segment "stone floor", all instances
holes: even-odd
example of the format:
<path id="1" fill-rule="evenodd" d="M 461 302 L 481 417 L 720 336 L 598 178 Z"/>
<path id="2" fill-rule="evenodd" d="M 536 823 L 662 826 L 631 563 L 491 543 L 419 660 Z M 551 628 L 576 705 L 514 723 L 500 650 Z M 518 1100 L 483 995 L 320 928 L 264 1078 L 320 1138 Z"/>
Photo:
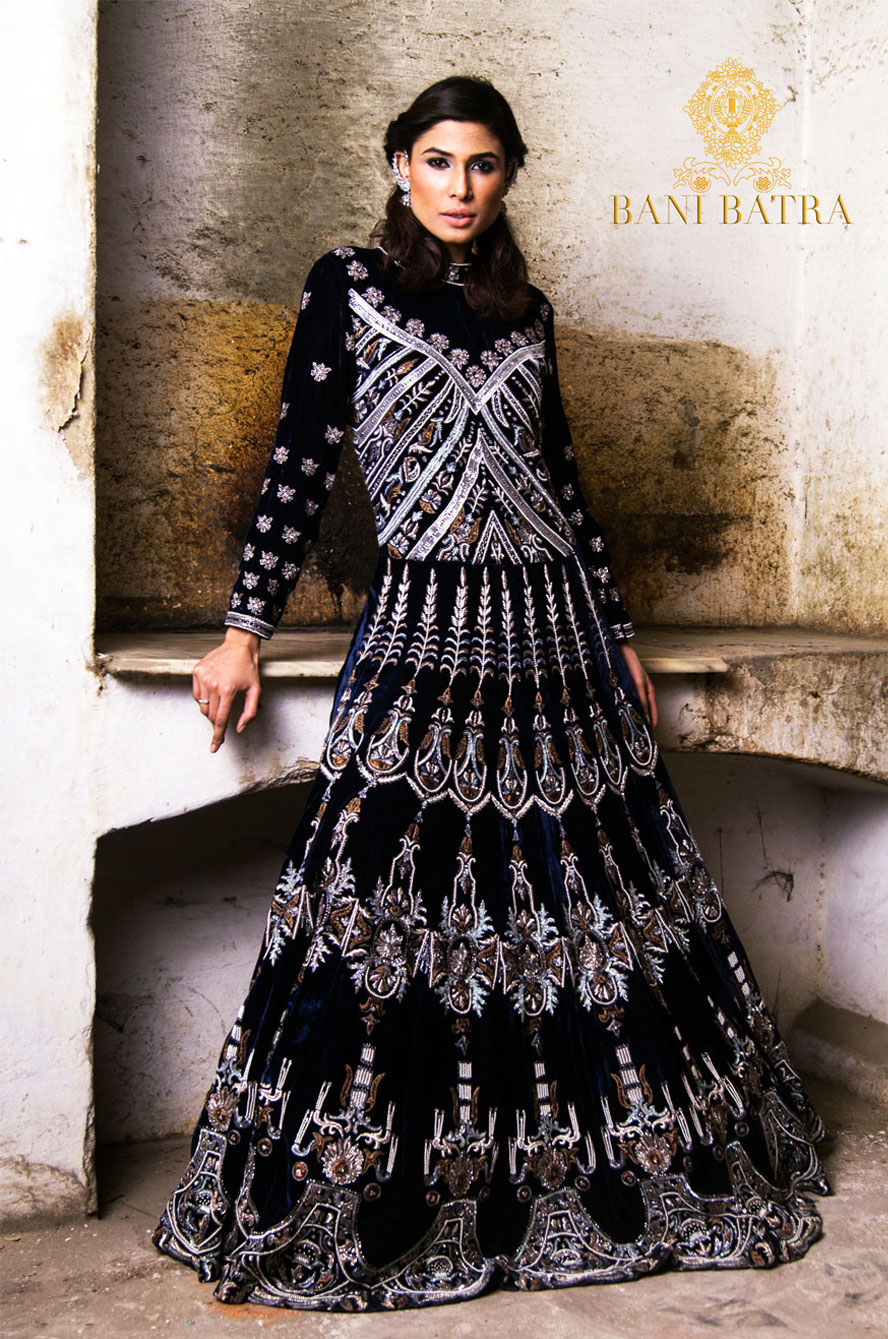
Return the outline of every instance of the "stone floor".
<path id="1" fill-rule="evenodd" d="M 510 1339 L 690 1339 L 720 1330 L 727 1337 L 765 1329 L 817 1339 L 888 1335 L 888 1113 L 839 1088 L 811 1082 L 808 1088 L 837 1137 L 824 1156 L 835 1194 L 821 1202 L 826 1233 L 802 1261 L 770 1271 L 667 1273 L 636 1282 L 532 1294 L 496 1293 L 474 1301 L 397 1314 L 349 1315 L 279 1311 L 250 1305 L 227 1307 L 214 1302 L 210 1285 L 199 1284 L 194 1273 L 154 1251 L 148 1236 L 185 1160 L 185 1141 L 122 1145 L 104 1150 L 99 1166 L 101 1213 L 94 1219 L 10 1234 L 2 1239 L 4 1306 L 1 1333 L 7 1339 L 68 1339 L 89 1335 L 109 1339 L 142 1339 L 150 1335 L 216 1339 L 270 1332 L 312 1339 L 444 1339 L 509 1334 Z"/>

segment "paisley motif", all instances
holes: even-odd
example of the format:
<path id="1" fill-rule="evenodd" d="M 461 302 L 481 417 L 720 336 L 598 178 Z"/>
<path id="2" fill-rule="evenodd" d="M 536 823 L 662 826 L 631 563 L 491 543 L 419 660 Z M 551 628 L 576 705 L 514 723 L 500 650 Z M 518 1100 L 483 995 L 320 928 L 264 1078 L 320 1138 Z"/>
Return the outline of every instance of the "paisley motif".
<path id="1" fill-rule="evenodd" d="M 829 1191 L 815 1148 L 825 1132 L 794 1069 L 662 764 L 619 644 L 631 631 L 602 534 L 585 508 L 558 388 L 551 307 L 535 289 L 526 316 L 510 324 L 482 317 L 468 305 L 457 274 L 432 294 L 406 293 L 375 251 L 340 247 L 314 267 L 285 376 L 283 407 L 265 489 L 246 543 L 228 622 L 269 636 L 279 620 L 332 484 L 343 440 L 353 445 L 373 509 L 380 549 L 364 612 L 339 679 L 317 775 L 282 868 L 246 999 L 226 1039 L 194 1133 L 191 1158 L 153 1236 L 158 1248 L 214 1280 L 220 1301 L 328 1311 L 392 1310 L 474 1298 L 490 1287 L 534 1289 L 637 1279 L 659 1269 L 766 1267 L 802 1256 L 821 1229 L 809 1194 Z"/>

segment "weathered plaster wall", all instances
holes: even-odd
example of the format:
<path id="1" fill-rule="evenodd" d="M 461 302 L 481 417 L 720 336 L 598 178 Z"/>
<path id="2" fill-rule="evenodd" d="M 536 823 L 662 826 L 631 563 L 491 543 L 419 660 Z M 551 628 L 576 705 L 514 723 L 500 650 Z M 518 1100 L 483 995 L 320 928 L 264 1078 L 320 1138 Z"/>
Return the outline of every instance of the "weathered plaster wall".
<path id="1" fill-rule="evenodd" d="M 886 893 L 888 862 L 888 800 L 882 787 L 882 793 L 844 789 L 834 791 L 824 834 L 824 896 L 822 926 L 823 959 L 818 993 L 826 1002 L 888 1023 L 888 974 L 885 969 L 888 938 L 888 897 Z"/>
<path id="2" fill-rule="evenodd" d="M 802 242 L 810 230 L 794 226 L 613 226 L 611 194 L 664 199 L 675 167 L 702 147 L 682 107 L 708 69 L 731 53 L 749 62 L 782 104 L 763 149 L 792 167 L 793 189 L 858 195 L 847 187 L 845 166 L 828 148 L 827 122 L 848 126 L 838 84 L 809 115 L 831 66 L 827 43 L 809 43 L 807 10 L 768 0 L 750 11 L 686 0 L 674 22 L 649 3 L 627 9 L 597 0 L 564 5 L 546 21 L 526 0 L 467 0 L 455 9 L 420 3 L 405 26 L 402 5 L 386 0 L 368 6 L 198 4 L 185 0 L 110 0 L 100 6 L 100 286 L 99 561 L 100 619 L 105 626 L 217 623 L 276 417 L 276 399 L 295 302 L 312 258 L 338 241 L 364 239 L 380 211 L 388 183 L 378 141 L 387 119 L 435 76 L 467 69 L 491 75 L 508 93 L 533 152 L 509 205 L 540 284 L 551 294 L 561 318 L 562 373 L 589 499 L 612 539 L 630 607 L 638 622 L 780 625 L 808 617 L 822 625 L 873 632 L 888 629 L 882 558 L 847 546 L 823 559 L 836 508 L 831 461 L 810 483 L 802 373 L 811 348 L 805 334 Z M 347 454 L 316 552 L 289 609 L 289 622 L 348 620 L 358 610 L 376 541 L 354 461 Z M 846 277 L 830 301 L 830 323 L 837 332 L 850 325 L 859 290 L 853 272 L 876 224 L 872 214 L 851 227 L 825 225 L 809 245 L 822 248 L 828 273 Z M 855 467 L 872 463 L 871 422 L 853 415 Z M 859 382 L 849 372 L 835 390 L 833 413 L 848 416 Z M 869 510 L 885 509 L 887 483 L 868 477 Z M 866 98 L 877 95 L 877 71 L 860 50 Z M 855 574 L 868 582 L 867 598 L 844 599 Z M 847 459 L 848 442 L 828 442 L 831 460 Z M 818 293 L 811 294 L 807 320 L 822 322 Z M 859 469 L 842 506 L 861 490 Z"/>
<path id="3" fill-rule="evenodd" d="M 102 304 L 98 330 L 98 376 L 103 413 L 100 435 L 105 448 L 114 437 L 114 462 L 101 450 L 100 537 L 97 554 L 102 623 L 107 627 L 188 626 L 218 622 L 218 610 L 227 608 L 232 578 L 265 468 L 279 410 L 280 380 L 297 311 L 260 302 L 188 301 Z M 288 611 L 295 623 L 356 622 L 377 551 L 368 499 L 353 452 L 347 453 L 323 520 L 323 531 L 313 549 Z"/>
<path id="4" fill-rule="evenodd" d="M 561 311 L 563 372 L 589 494 L 616 541 L 635 615 L 688 622 L 824 621 L 824 625 L 875 631 L 886 623 L 875 531 L 885 497 L 874 444 L 881 421 L 873 355 L 864 338 L 844 349 L 853 309 L 863 306 L 876 343 L 885 336 L 870 295 L 882 236 L 873 202 L 859 232 L 838 231 L 800 266 L 795 232 L 613 229 L 607 219 L 611 191 L 667 190 L 672 168 L 692 148 L 680 107 L 707 68 L 733 50 L 748 59 L 786 104 L 768 146 L 796 168 L 842 176 L 843 78 L 864 114 L 881 77 L 867 37 L 849 48 L 843 7 L 819 8 L 819 30 L 796 7 L 760 0 L 753 13 L 686 0 L 674 25 L 653 5 L 567 4 L 545 25 L 527 1 L 414 5 L 408 25 L 394 0 L 360 6 L 122 0 L 102 6 L 99 588 L 106 622 L 215 622 L 229 582 L 225 576 L 273 428 L 280 371 L 298 290 L 311 258 L 334 242 L 366 235 L 386 188 L 376 140 L 388 115 L 440 72 L 469 68 L 492 74 L 509 93 L 536 154 L 511 205 L 538 275 Z M 6 21 L 5 129 L 2 247 L 9 297 L 3 313 L 5 536 L 9 551 L 10 647 L 4 662 L 8 785 L 0 934 L 6 952 L 0 1206 L 9 1216 L 77 1214 L 92 1204 L 91 1030 L 94 988 L 90 887 L 96 838 L 118 823 L 136 823 L 302 771 L 326 720 L 327 688 L 314 686 L 267 704 L 250 744 L 209 760 L 203 724 L 180 689 L 107 686 L 90 669 L 93 598 L 92 194 L 96 0 L 12 6 Z M 886 1016 L 880 962 L 884 811 L 870 796 L 847 798 L 827 815 L 825 868 L 817 955 L 808 892 L 790 909 L 746 903 L 755 885 L 753 799 L 768 800 L 768 862 L 791 862 L 807 891 L 816 799 L 766 774 L 743 781 L 722 824 L 710 782 L 699 786 L 699 836 L 709 844 L 730 818 L 741 835 L 724 870 L 729 899 L 770 992 L 777 989 L 776 927 L 798 934 L 800 965 L 788 1011 L 815 985 L 833 1002 Z M 133 1058 L 145 1039 L 182 1040 L 181 1015 L 151 1013 L 153 965 L 184 981 L 201 959 L 212 990 L 165 1081 L 160 1067 L 139 1071 L 158 1096 L 150 1118 L 192 1105 L 258 945 L 248 887 L 270 852 L 229 851 L 232 873 L 243 872 L 245 907 L 225 902 L 211 861 L 201 900 L 198 875 L 175 862 L 156 885 L 170 918 L 153 920 L 147 874 L 134 901 L 150 952 L 128 959 L 126 862 L 140 855 L 121 838 L 114 880 L 101 884 L 95 912 L 105 995 L 97 1027 L 130 1026 Z M 291 613 L 296 620 L 353 617 L 373 539 L 355 473 L 340 480 L 313 563 Z M 115 1137 L 149 1128 L 118 1086 L 104 1110 Z M 798 119 L 808 67 L 829 95 L 819 121 Z M 826 544 L 857 505 L 872 542 Z M 173 916 L 184 905 L 189 931 L 177 945 Z M 817 304 L 827 303 L 834 333 L 824 332 Z M 824 167 L 814 161 L 817 144 L 832 146 Z M 102 1037 L 103 1075 L 116 1054 Z M 116 989 L 121 964 L 133 977 Z"/>
<path id="5" fill-rule="evenodd" d="M 775 1009 L 782 1032 L 788 1037 L 799 1014 L 815 999 L 888 1023 L 888 988 L 884 968 L 888 928 L 885 870 L 888 863 L 888 792 L 885 787 L 837 774 L 830 769 L 757 758 L 669 753 L 666 762 L 704 857 L 718 882 L 768 1003 Z"/>
<path id="6" fill-rule="evenodd" d="M 5 556 L 6 645 L 2 662 L 3 734 L 0 942 L 4 953 L 4 1005 L 0 1027 L 4 1079 L 0 1107 L 0 1211 L 9 1216 L 80 1214 L 92 1205 L 91 1056 L 94 974 L 89 918 L 95 832 L 92 815 L 95 799 L 93 754 L 99 683 L 89 669 L 94 602 L 93 539 L 93 196 L 95 80 L 95 6 L 93 0 L 46 0 L 45 4 L 8 6 L 4 15 L 4 76 L 0 84 L 4 136 L 0 244 L 4 273 L 4 299 L 0 321 L 0 366 L 3 370 L 2 523 Z"/>
<path id="7" fill-rule="evenodd" d="M 209 1084 L 222 1043 L 244 997 L 261 944 L 270 897 L 307 792 L 305 785 L 248 794 L 172 820 L 107 834 L 99 843 L 96 868 L 97 982 L 95 1045 L 97 1142 L 152 1138 L 190 1131 Z"/>
<path id="8" fill-rule="evenodd" d="M 886 208 L 884 147 L 888 139 L 888 48 L 885 41 L 885 14 L 880 6 L 836 0 L 810 5 L 811 53 L 810 90 L 806 99 L 808 157 L 820 179 L 847 181 L 847 194 L 857 202 L 854 246 L 832 229 L 804 230 L 804 304 L 800 314 L 799 413 L 798 434 L 806 449 L 801 546 L 798 574 L 798 618 L 810 626 L 874 631 L 885 626 L 888 603 L 888 378 L 885 373 L 888 320 L 885 298 L 888 273 L 888 212 Z"/>

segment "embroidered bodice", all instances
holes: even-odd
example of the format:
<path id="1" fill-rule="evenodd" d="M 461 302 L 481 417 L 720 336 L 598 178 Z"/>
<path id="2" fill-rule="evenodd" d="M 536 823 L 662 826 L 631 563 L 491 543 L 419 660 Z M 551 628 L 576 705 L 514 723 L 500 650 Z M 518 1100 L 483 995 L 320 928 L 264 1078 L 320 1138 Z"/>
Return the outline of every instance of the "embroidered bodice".
<path id="1" fill-rule="evenodd" d="M 270 637 L 296 582 L 334 479 L 344 437 L 350 432 L 372 504 L 379 544 L 397 558 L 434 562 L 526 564 L 551 561 L 579 551 L 617 638 L 629 637 L 632 629 L 612 577 L 605 539 L 583 502 L 571 441 L 558 386 L 551 306 L 536 288 L 527 315 L 513 324 L 479 316 L 466 301 L 463 283 L 467 266 L 451 264 L 444 287 L 430 294 L 410 294 L 382 270 L 380 250 L 341 247 L 320 258 L 309 274 L 285 371 L 280 419 L 258 506 L 247 537 L 226 623 Z"/>

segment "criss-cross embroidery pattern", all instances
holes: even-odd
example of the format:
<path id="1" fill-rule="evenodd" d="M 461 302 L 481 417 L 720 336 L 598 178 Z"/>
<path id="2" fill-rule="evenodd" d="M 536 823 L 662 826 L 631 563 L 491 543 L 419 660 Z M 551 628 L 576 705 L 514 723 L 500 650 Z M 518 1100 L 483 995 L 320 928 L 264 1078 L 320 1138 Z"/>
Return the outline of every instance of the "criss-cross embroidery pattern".
<path id="1" fill-rule="evenodd" d="M 541 327 L 531 328 L 521 337 L 528 342 L 495 355 L 496 363 L 488 372 L 479 365 L 463 368 L 430 340 L 397 325 L 354 290 L 349 294 L 358 377 L 354 395 L 354 443 L 371 497 L 379 539 L 395 557 L 469 561 L 539 561 L 572 551 L 573 533 L 557 502 L 539 451 L 541 380 L 544 352 Z"/>

